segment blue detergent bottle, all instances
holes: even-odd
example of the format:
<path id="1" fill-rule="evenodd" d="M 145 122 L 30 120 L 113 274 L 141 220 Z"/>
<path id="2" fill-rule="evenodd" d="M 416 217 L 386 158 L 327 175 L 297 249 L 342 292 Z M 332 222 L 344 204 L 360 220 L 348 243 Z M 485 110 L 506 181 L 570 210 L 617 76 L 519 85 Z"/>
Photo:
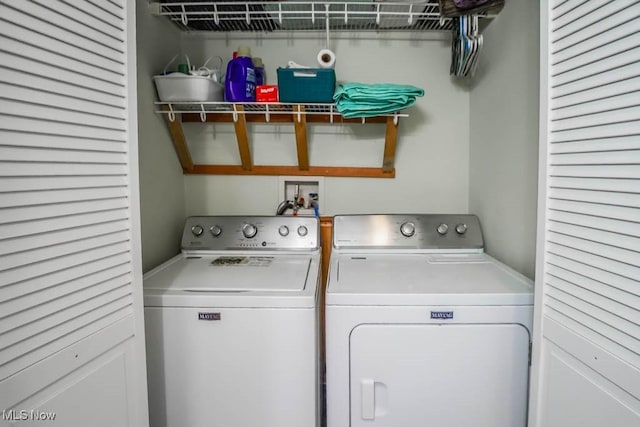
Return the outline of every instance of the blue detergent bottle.
<path id="1" fill-rule="evenodd" d="M 252 61 L 250 48 L 246 46 L 239 46 L 236 57 L 228 62 L 225 80 L 225 100 L 228 102 L 255 102 L 255 94 L 256 80 L 255 69 Z"/>

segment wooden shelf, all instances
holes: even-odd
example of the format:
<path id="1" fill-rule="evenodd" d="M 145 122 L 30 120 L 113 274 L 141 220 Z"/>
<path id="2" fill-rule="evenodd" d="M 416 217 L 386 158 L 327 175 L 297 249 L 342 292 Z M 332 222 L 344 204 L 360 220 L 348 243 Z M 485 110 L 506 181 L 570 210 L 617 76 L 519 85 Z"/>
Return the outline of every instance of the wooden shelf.
<path id="1" fill-rule="evenodd" d="M 406 117 L 406 114 L 393 114 L 363 119 L 346 119 L 335 111 L 333 104 L 300 104 L 260 103 L 245 104 L 235 103 L 183 103 L 175 104 L 158 102 L 162 109 L 158 112 L 163 114 L 172 138 L 176 151 L 185 174 L 252 175 L 326 176 L 343 177 L 395 178 L 395 156 L 397 141 L 397 130 L 400 117 Z M 381 167 L 360 167 L 314 166 L 310 165 L 307 139 L 307 123 L 331 124 L 336 123 L 369 123 L 386 124 L 384 152 Z M 194 164 L 190 154 L 181 123 L 208 123 L 234 123 L 241 165 Z M 294 127 L 298 166 L 265 165 L 253 165 L 246 123 L 291 123 Z"/>

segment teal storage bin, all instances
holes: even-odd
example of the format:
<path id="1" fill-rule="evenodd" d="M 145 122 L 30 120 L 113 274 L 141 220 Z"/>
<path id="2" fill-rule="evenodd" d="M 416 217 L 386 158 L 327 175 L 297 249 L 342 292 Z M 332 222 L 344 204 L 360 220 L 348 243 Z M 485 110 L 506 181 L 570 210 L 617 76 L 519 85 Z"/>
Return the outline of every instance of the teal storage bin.
<path id="1" fill-rule="evenodd" d="M 336 84 L 335 69 L 313 68 L 278 68 L 277 70 L 279 101 L 284 102 L 317 103 L 333 103 L 333 97 Z"/>

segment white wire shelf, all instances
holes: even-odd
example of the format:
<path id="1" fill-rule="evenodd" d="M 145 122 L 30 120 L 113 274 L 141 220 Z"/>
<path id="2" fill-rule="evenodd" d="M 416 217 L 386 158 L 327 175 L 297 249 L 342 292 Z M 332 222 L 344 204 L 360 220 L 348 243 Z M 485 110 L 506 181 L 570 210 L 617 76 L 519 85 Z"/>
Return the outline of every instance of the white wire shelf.
<path id="1" fill-rule="evenodd" d="M 154 5 L 156 14 L 166 16 L 186 31 L 242 32 L 315 31 L 448 31 L 452 29 L 452 19 L 440 17 L 439 1 L 409 1 L 403 2 L 370 0 L 352 1 L 314 1 L 310 2 L 288 1 L 188 1 L 162 0 Z"/>
<path id="2" fill-rule="evenodd" d="M 328 122 L 333 123 L 335 117 L 338 122 L 351 121 L 360 121 L 364 123 L 374 118 L 343 119 L 341 113 L 337 111 L 334 103 L 293 103 L 271 102 L 240 103 L 228 102 L 154 102 L 161 108 L 155 113 L 167 114 L 170 121 L 174 121 L 177 114 L 199 114 L 201 122 L 207 122 L 207 115 L 219 115 L 224 114 L 232 116 L 234 122 L 237 121 L 239 115 L 252 116 L 263 116 L 266 123 L 270 123 L 273 116 L 289 115 L 300 122 L 301 116 L 322 116 L 329 117 Z M 395 122 L 402 117 L 409 117 L 408 114 L 397 112 L 377 115 L 374 117 L 393 117 Z"/>

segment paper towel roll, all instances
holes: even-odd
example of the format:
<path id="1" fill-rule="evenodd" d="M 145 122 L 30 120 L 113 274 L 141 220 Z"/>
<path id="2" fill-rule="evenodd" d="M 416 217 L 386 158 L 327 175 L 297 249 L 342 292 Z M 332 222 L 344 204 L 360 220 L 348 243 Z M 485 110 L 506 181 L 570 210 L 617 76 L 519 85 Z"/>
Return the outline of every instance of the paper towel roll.
<path id="1" fill-rule="evenodd" d="M 318 63 L 321 68 L 335 68 L 336 56 L 334 52 L 328 49 L 323 49 L 319 51 L 317 58 Z"/>

